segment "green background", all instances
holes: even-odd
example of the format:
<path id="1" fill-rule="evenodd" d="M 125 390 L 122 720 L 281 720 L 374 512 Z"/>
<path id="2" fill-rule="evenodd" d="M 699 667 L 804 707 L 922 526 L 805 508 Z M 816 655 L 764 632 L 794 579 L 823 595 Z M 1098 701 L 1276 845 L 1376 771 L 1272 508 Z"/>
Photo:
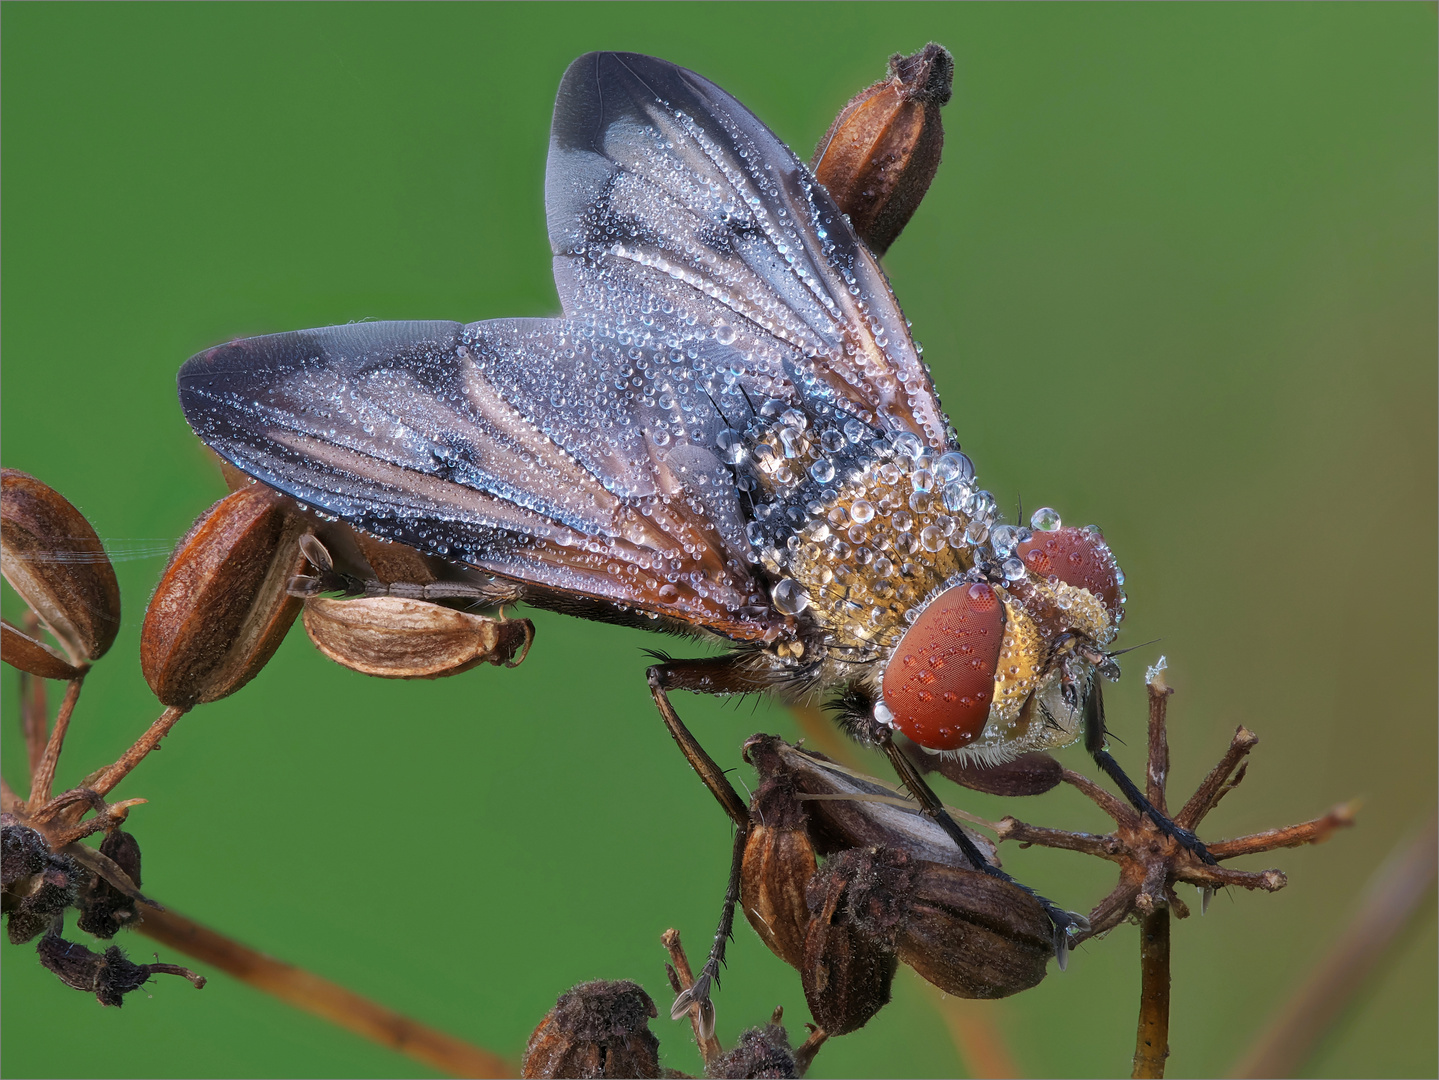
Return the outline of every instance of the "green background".
<path id="1" fill-rule="evenodd" d="M 1290 874 L 1283 893 L 1218 896 L 1207 917 L 1176 924 L 1172 1076 L 1225 1071 L 1346 926 L 1371 874 L 1435 804 L 1436 150 L 1435 5 L 892 6 L 6 5 L 3 10 L 4 460 L 65 492 L 108 539 L 174 541 L 223 488 L 178 413 L 173 372 L 193 352 L 231 337 L 370 318 L 481 318 L 556 312 L 541 198 L 553 88 L 575 55 L 603 47 L 651 52 L 693 68 L 733 92 L 805 157 L 846 98 L 881 75 L 888 54 L 939 40 L 958 60 L 943 169 L 886 265 L 963 442 L 1003 506 L 1052 504 L 1072 523 L 1100 522 L 1127 573 L 1131 601 L 1121 645 L 1164 639 L 1131 657 L 1109 706 L 1122 761 L 1140 764 L 1144 664 L 1170 657 L 1174 793 L 1187 793 L 1242 721 L 1263 736 L 1245 785 L 1206 824 L 1215 838 L 1288 823 L 1362 796 L 1360 826 L 1323 846 L 1248 860 Z M 730 841 L 726 821 L 669 745 L 643 685 L 645 635 L 542 614 L 527 664 L 421 684 L 368 680 L 323 661 L 298 630 L 250 688 L 193 714 L 119 791 L 152 800 L 130 817 L 145 852 L 145 889 L 182 912 L 480 1044 L 514 1055 L 559 992 L 584 978 L 634 978 L 667 1003 L 658 934 L 674 924 L 701 950 L 717 910 Z M 6 1075 L 388 1076 L 421 1069 L 221 976 L 201 993 L 166 979 L 115 1011 L 62 987 L 22 948 L 3 948 Z M 1025 996 L 985 1005 L 1028 1074 L 1105 1076 L 1128 1071 L 1137 998 L 1136 929 L 1125 925 Z M 1437 1068 L 1434 897 L 1306 1066 L 1312 1075 L 1432 1075 Z M 67 785 L 117 754 L 159 711 L 136 665 L 141 612 L 164 558 L 120 563 L 127 623 L 86 687 L 59 779 Z M 813 1075 L 955 1075 L 962 1067 L 928 996 L 906 971 L 890 1006 L 867 1028 L 824 1049 Z M 807 1018 L 798 981 L 742 924 L 718 1007 L 723 1038 L 785 1006 L 792 1028 Z M 1086 909 L 1112 885 L 1108 865 L 1039 850 L 1005 852 L 1007 866 L 1060 902 Z M 727 766 L 751 731 L 796 732 L 783 710 L 684 697 L 680 712 Z M 951 792 L 978 812 L 1077 828 L 1103 827 L 1095 808 L 1062 791 L 1019 805 Z M 670 1066 L 697 1067 L 687 1028 L 655 1021 Z M 24 763 L 6 670 L 5 775 L 18 784 Z"/>

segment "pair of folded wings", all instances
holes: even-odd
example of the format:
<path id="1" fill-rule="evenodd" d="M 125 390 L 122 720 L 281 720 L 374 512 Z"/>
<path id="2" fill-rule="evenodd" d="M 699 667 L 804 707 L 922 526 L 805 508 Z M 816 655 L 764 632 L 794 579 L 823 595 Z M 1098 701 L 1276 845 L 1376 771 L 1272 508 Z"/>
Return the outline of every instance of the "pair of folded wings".
<path id="1" fill-rule="evenodd" d="M 758 404 L 774 398 L 803 411 L 851 414 L 879 431 L 910 431 L 935 448 L 947 444 L 949 428 L 884 275 L 831 199 L 794 154 L 736 100 L 696 74 L 655 58 L 598 52 L 575 60 L 560 83 L 551 135 L 545 197 L 555 276 L 565 316 L 559 319 L 364 323 L 241 340 L 197 354 L 179 372 L 179 393 L 186 418 L 203 440 L 245 472 L 364 530 L 519 581 L 697 624 L 738 640 L 772 639 L 781 624 L 751 556 L 732 472 L 715 454 L 718 432 L 743 425 Z"/>

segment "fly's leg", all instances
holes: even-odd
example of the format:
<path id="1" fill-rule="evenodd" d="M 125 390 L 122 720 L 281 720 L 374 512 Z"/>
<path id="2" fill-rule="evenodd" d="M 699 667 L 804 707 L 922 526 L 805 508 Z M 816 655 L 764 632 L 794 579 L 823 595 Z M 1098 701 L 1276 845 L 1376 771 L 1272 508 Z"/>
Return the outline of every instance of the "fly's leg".
<path id="1" fill-rule="evenodd" d="M 919 804 L 922 811 L 944 830 L 960 849 L 973 868 L 1018 887 L 1036 899 L 1053 925 L 1056 958 L 1061 971 L 1066 967 L 1071 936 L 1089 929 L 1088 920 L 1080 914 L 1063 909 L 1018 881 L 990 862 L 975 843 L 950 815 L 937 795 L 930 787 L 914 764 L 894 741 L 888 728 L 882 728 L 876 733 L 880 746 L 889 758 L 904 786 Z"/>
<path id="2" fill-rule="evenodd" d="M 1161 832 L 1208 864 L 1215 865 L 1216 861 L 1199 838 L 1192 832 L 1177 825 L 1142 793 L 1104 746 L 1106 731 L 1100 681 L 1095 679 L 1085 700 L 1084 727 L 1085 747 L 1101 770 L 1112 779 L 1121 792 L 1134 808 L 1149 818 Z"/>
<path id="3" fill-rule="evenodd" d="M 733 788 L 720 766 L 712 759 L 679 718 L 666 692 L 673 689 L 719 695 L 752 692 L 763 688 L 741 655 L 684 661 L 670 661 L 649 668 L 647 675 L 652 696 L 664 723 L 688 761 L 730 817 L 736 828 L 729 874 L 719 922 L 709 954 L 690 988 L 681 993 L 671 1008 L 672 1019 L 682 1018 L 692 1006 L 698 1005 L 701 1037 L 710 1038 L 714 1029 L 714 1008 L 710 998 L 711 987 L 717 988 L 728 941 L 732 938 L 736 903 L 739 899 L 741 871 L 750 822 L 748 805 Z"/>

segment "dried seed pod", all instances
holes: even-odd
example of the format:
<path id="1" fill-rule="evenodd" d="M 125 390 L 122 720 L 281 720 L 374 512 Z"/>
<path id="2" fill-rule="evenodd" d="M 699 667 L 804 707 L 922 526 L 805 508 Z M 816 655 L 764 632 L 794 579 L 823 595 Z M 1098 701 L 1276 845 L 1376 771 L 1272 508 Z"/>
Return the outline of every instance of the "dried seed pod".
<path id="1" fill-rule="evenodd" d="M 918 861 L 913 887 L 896 943 L 900 960 L 946 993 L 965 998 L 1001 998 L 1035 986 L 1044 978 L 1048 961 L 1055 955 L 1051 924 L 1034 896 L 1016 885 L 987 874 L 952 866 Z"/>
<path id="2" fill-rule="evenodd" d="M 833 859 L 812 878 L 807 893 L 812 916 L 806 937 L 804 961 L 800 969 L 805 997 L 816 1023 L 833 1037 L 862 1028 L 890 999 L 892 981 L 899 962 L 893 944 L 855 923 L 845 902 L 849 881 L 844 869 Z"/>
<path id="3" fill-rule="evenodd" d="M 742 863 L 740 905 L 751 925 L 773 954 L 797 969 L 803 965 L 805 943 L 810 917 L 805 891 L 818 866 L 813 847 L 805 830 L 805 816 L 788 777 L 780 777 L 763 783 L 755 794 L 751 809 L 751 822 Z"/>
<path id="4" fill-rule="evenodd" d="M 54 490 L 28 474 L 11 469 L 0 470 L 0 563 L 5 578 L 61 645 L 73 667 L 86 667 L 105 653 L 114 640 L 120 623 L 120 594 L 113 568 L 96 533 L 81 513 Z"/>
<path id="5" fill-rule="evenodd" d="M 416 549 L 402 544 L 382 540 L 355 530 L 354 535 L 360 552 L 369 564 L 374 573 L 375 579 L 385 584 L 399 583 L 414 584 L 424 584 L 437 580 L 425 556 Z"/>
<path id="6" fill-rule="evenodd" d="M 531 1036 L 522 1059 L 521 1076 L 527 1078 L 612 1077 L 654 1078 L 661 1075 L 658 1057 L 658 1041 L 648 1028 L 648 1021 L 658 1015 L 653 1001 L 639 985 L 629 981 L 596 981 L 576 986 L 562 995 Z"/>
<path id="7" fill-rule="evenodd" d="M 457 674 L 482 663 L 515 667 L 524 660 L 533 638 L 533 624 L 528 620 L 493 619 L 414 599 L 385 596 L 345 600 L 316 596 L 304 600 L 304 627 L 317 648 L 333 661 L 364 674 L 390 678 L 436 678 Z"/>
<path id="8" fill-rule="evenodd" d="M 154 693 L 167 706 L 185 707 L 226 697 L 252 679 L 272 656 L 301 608 L 301 601 L 286 592 L 287 581 L 304 567 L 298 541 L 309 525 L 292 500 L 257 483 L 239 490 L 216 503 L 179 543 L 147 609 L 141 641 L 141 667 Z"/>
<path id="9" fill-rule="evenodd" d="M 785 1027 L 772 1023 L 761 1027 L 751 1028 L 741 1033 L 734 1048 L 706 1066 L 706 1076 L 720 1080 L 757 1080 L 761 1078 L 793 1078 L 801 1076 Z"/>
<path id="10" fill-rule="evenodd" d="M 928 753 L 898 734 L 894 740 L 902 745 L 910 759 L 922 773 L 937 772 L 954 782 L 972 790 L 1009 797 L 1036 795 L 1049 791 L 1061 782 L 1062 768 L 1057 760 L 1046 752 L 1035 752 L 1022 755 L 1010 761 L 992 765 L 983 765 L 955 758 Z"/>
<path id="11" fill-rule="evenodd" d="M 32 637 L 5 620 L 0 620 L 0 659 L 18 669 L 42 678 L 64 680 L 77 678 L 84 673 L 84 669 L 73 666 L 62 655 L 47 644 Z"/>
<path id="12" fill-rule="evenodd" d="M 811 167 L 860 236 L 877 256 L 885 253 L 915 212 L 938 168 L 944 139 L 939 109 L 950 99 L 954 68 L 953 57 L 939 45 L 929 44 L 919 53 L 906 57 L 896 54 L 889 62 L 890 77 L 857 94 L 841 111 L 818 146 Z"/>
<path id="13" fill-rule="evenodd" d="M 137 989 L 158 973 L 172 974 L 187 978 L 198 988 L 203 988 L 207 980 L 190 970 L 176 965 L 158 963 L 137 965 L 128 960 L 120 947 L 112 946 L 100 955 L 80 945 L 67 941 L 53 933 L 45 936 L 36 948 L 41 963 L 67 985 L 75 989 L 94 993 L 102 1005 L 119 1007 L 123 1005 L 124 995 Z"/>
<path id="14" fill-rule="evenodd" d="M 1054 951 L 1050 924 L 1036 898 L 1016 885 L 981 872 L 915 858 L 903 851 L 873 848 L 845 851 L 827 863 L 822 873 L 844 882 L 845 915 L 863 933 L 896 949 L 900 961 L 949 994 L 967 998 L 1000 998 L 1031 987 L 1042 980 Z"/>
<path id="15" fill-rule="evenodd" d="M 135 898 L 118 889 L 99 874 L 94 874 L 77 899 L 80 913 L 77 923 L 78 929 L 103 939 L 111 939 L 119 929 L 138 919 Z M 100 853 L 112 860 L 130 879 L 137 888 L 141 885 L 141 855 L 138 843 L 133 836 L 116 828 L 106 836 L 100 847 Z"/>

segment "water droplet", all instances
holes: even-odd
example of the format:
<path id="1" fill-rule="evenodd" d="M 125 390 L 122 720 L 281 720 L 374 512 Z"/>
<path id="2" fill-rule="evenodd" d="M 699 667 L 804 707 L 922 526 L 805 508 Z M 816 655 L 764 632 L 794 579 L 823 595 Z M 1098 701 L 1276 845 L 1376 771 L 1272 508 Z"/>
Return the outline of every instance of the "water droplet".
<path id="1" fill-rule="evenodd" d="M 921 531 L 920 540 L 925 550 L 931 552 L 938 552 L 946 545 L 943 530 L 935 526 L 928 526 Z"/>
<path id="2" fill-rule="evenodd" d="M 730 345 L 735 341 L 737 334 L 734 327 L 724 322 L 721 322 L 715 325 L 715 338 L 721 345 Z"/>
<path id="3" fill-rule="evenodd" d="M 808 425 L 808 420 L 804 413 L 794 408 L 788 408 L 778 417 L 782 423 L 799 431 L 804 431 Z"/>
<path id="4" fill-rule="evenodd" d="M 922 441 L 915 434 L 908 432 L 903 432 L 893 436 L 892 440 L 896 453 L 906 457 L 913 458 L 919 456 L 924 448 Z"/>
<path id="5" fill-rule="evenodd" d="M 875 702 L 873 713 L 876 721 L 887 726 L 893 726 L 893 713 L 882 700 Z"/>
<path id="6" fill-rule="evenodd" d="M 858 524 L 866 524 L 874 518 L 875 514 L 874 506 L 866 500 L 860 499 L 851 504 L 850 517 Z"/>
<path id="7" fill-rule="evenodd" d="M 1020 580 L 1025 577 L 1026 570 L 1022 560 L 1011 556 L 1002 562 L 1001 569 L 1006 579 L 1011 582 Z"/>
<path id="8" fill-rule="evenodd" d="M 820 444 L 823 450 L 828 453 L 835 453 L 844 448 L 846 438 L 835 428 L 825 428 L 820 437 Z"/>
<path id="9" fill-rule="evenodd" d="M 934 462 L 933 471 L 935 476 L 939 483 L 944 484 L 957 480 L 970 480 L 974 474 L 972 463 L 965 454 L 958 452 L 951 452 L 943 455 Z"/>
<path id="10" fill-rule="evenodd" d="M 737 464 L 745 458 L 745 452 L 743 436 L 738 432 L 732 429 L 726 428 L 719 432 L 716 438 L 716 442 L 721 452 L 721 459 L 728 463 Z"/>
<path id="11" fill-rule="evenodd" d="M 852 418 L 845 422 L 843 429 L 846 437 L 853 443 L 859 443 L 868 433 L 867 427 L 859 420 Z"/>
<path id="12" fill-rule="evenodd" d="M 1010 555 L 1018 542 L 1018 531 L 1014 526 L 1005 524 L 994 527 L 990 534 L 990 543 L 994 553 L 997 558 L 1003 559 Z"/>
<path id="13" fill-rule="evenodd" d="M 772 598 L 775 608 L 782 613 L 796 616 L 809 606 L 810 600 L 808 592 L 797 582 L 790 578 L 783 578 L 772 589 Z"/>
<path id="14" fill-rule="evenodd" d="M 944 506 L 952 512 L 964 512 L 969 504 L 972 497 L 972 490 L 963 482 L 957 481 L 947 485 L 944 489 L 942 495 Z"/>
<path id="15" fill-rule="evenodd" d="M 914 492 L 930 492 L 934 486 L 934 474 L 924 469 L 917 469 L 910 474 L 910 481 Z"/>
<path id="16" fill-rule="evenodd" d="M 1031 527 L 1037 531 L 1053 531 L 1061 528 L 1061 519 L 1059 514 L 1054 508 L 1042 507 L 1034 512 L 1030 520 Z"/>
<path id="17" fill-rule="evenodd" d="M 965 531 L 964 540 L 971 545 L 982 544 L 988 535 L 988 526 L 983 520 L 975 519 L 970 522 Z"/>
<path id="18" fill-rule="evenodd" d="M 819 458 L 810 466 L 809 474 L 816 482 L 827 483 L 834 478 L 835 472 L 833 463 L 828 458 Z"/>

